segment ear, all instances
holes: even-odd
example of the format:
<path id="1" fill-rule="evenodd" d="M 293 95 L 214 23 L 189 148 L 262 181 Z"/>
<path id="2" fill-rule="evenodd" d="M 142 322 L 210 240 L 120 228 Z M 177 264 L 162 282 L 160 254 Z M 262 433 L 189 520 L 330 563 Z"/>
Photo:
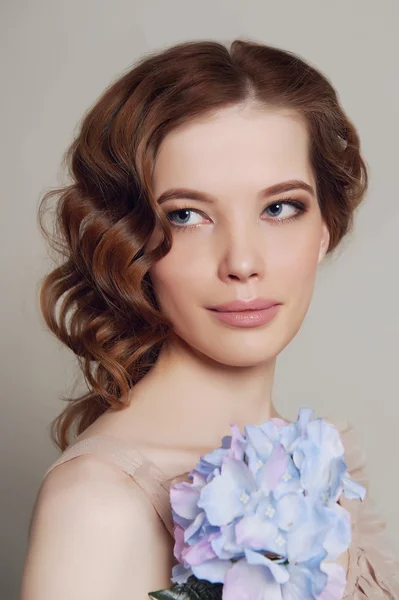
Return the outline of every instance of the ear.
<path id="1" fill-rule="evenodd" d="M 322 233 L 320 241 L 320 247 L 318 261 L 318 265 L 322 261 L 328 249 L 328 248 L 330 241 L 330 234 L 328 229 L 327 226 L 323 220 L 322 227 Z"/>

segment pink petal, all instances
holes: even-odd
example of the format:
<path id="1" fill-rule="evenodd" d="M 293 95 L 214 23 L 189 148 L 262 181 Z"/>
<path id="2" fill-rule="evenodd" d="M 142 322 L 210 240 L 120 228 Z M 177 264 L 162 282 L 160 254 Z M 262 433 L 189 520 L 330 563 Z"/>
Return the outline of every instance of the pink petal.
<path id="1" fill-rule="evenodd" d="M 321 594 L 317 596 L 317 600 L 342 600 L 345 590 L 347 582 L 345 569 L 340 565 L 333 563 L 323 562 L 321 565 L 321 570 L 325 572 L 328 576 L 328 581 L 326 586 Z"/>
<path id="2" fill-rule="evenodd" d="M 278 444 L 273 451 L 270 457 L 260 471 L 259 476 L 261 480 L 260 484 L 265 494 L 268 494 L 272 489 L 276 487 L 287 468 L 287 454 L 285 448 L 280 444 Z"/>
<path id="3" fill-rule="evenodd" d="M 184 547 L 184 532 L 183 528 L 179 525 L 176 525 L 174 529 L 174 536 L 175 540 L 174 549 L 174 555 L 177 560 L 181 563 L 183 562 L 182 555 L 182 551 Z"/>
<path id="4" fill-rule="evenodd" d="M 273 419 L 269 419 L 279 428 L 286 426 L 288 423 L 282 419 L 278 418 L 271 418 Z"/>
<path id="5" fill-rule="evenodd" d="M 186 563 L 191 566 L 195 566 L 199 565 L 208 560 L 216 558 L 217 556 L 212 547 L 210 541 L 207 537 L 203 537 L 196 543 L 190 546 L 185 547 L 182 552 L 182 557 Z"/>
<path id="6" fill-rule="evenodd" d="M 197 504 L 201 490 L 190 483 L 186 482 L 180 482 L 170 487 L 170 499 L 172 507 L 178 515 L 186 519 L 194 519 L 201 511 Z"/>

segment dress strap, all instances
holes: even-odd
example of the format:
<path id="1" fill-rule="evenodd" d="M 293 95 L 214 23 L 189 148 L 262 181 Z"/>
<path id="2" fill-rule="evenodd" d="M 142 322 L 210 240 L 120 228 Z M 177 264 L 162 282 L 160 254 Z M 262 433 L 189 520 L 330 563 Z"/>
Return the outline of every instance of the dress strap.
<path id="1" fill-rule="evenodd" d="M 173 536 L 173 524 L 169 493 L 170 483 L 162 471 L 139 451 L 131 447 L 122 440 L 111 435 L 105 434 L 97 434 L 78 441 L 67 447 L 61 455 L 50 467 L 46 472 L 43 479 L 47 476 L 50 471 L 61 464 L 81 455 L 90 454 L 95 454 L 115 464 L 123 471 L 132 477 L 150 500 L 169 533 Z"/>

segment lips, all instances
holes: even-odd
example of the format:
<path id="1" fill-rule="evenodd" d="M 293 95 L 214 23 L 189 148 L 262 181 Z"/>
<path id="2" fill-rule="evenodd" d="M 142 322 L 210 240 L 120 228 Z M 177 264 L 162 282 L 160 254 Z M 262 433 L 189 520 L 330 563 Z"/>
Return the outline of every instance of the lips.
<path id="1" fill-rule="evenodd" d="M 209 309 L 219 312 L 236 312 L 249 311 L 262 310 L 270 308 L 275 305 L 281 304 L 276 300 L 260 298 L 257 298 L 252 300 L 248 301 L 237 300 L 219 305 L 213 307 L 209 307 Z"/>
<path id="2" fill-rule="evenodd" d="M 210 312 L 218 321 L 235 328 L 256 328 L 268 324 L 278 314 L 280 307 L 280 303 L 271 304 L 271 301 L 267 301 L 268 308 L 255 309 L 253 308 L 248 308 L 248 303 L 246 303 L 244 311 L 243 309 L 237 310 L 237 306 L 241 307 L 243 304 L 231 303 L 227 305 L 223 305 L 224 310 L 216 309 L 210 309 Z M 262 301 L 262 306 L 266 305 L 266 301 Z M 251 306 L 256 304 L 252 301 Z M 227 306 L 229 310 L 225 310 Z M 259 301 L 256 305 L 259 306 Z"/>

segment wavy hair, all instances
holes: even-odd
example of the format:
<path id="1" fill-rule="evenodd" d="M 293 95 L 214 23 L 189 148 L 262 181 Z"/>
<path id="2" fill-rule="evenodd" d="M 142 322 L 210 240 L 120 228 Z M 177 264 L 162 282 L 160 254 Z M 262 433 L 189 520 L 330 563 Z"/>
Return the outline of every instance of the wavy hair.
<path id="1" fill-rule="evenodd" d="M 367 166 L 360 153 L 360 143 L 356 129 L 341 107 L 336 91 L 325 76 L 294 53 L 243 39 L 233 41 L 229 48 L 214 41 L 192 41 L 178 44 L 160 52 L 148 54 L 107 88 L 83 117 L 76 136 L 63 157 L 71 183 L 46 192 L 39 205 L 38 221 L 41 231 L 58 256 L 57 266 L 40 281 L 40 308 L 46 324 L 53 334 L 76 355 L 88 388 L 87 393 L 76 398 L 63 397 L 68 404 L 51 423 L 51 438 L 62 451 L 69 445 L 73 430 L 77 436 L 109 408 L 120 409 L 126 407 L 128 390 L 145 375 L 155 362 L 173 326 L 159 310 L 148 273 L 152 265 L 170 251 L 172 239 L 168 221 L 151 193 L 153 167 L 160 144 L 168 132 L 191 119 L 234 104 L 254 103 L 278 109 L 294 110 L 302 116 L 308 129 L 310 160 L 315 175 L 318 201 L 330 234 L 329 254 L 352 228 L 354 211 L 364 197 L 368 183 Z M 43 225 L 48 201 L 56 198 L 52 234 Z M 157 225 L 162 233 L 159 245 L 147 252 L 145 246 Z M 55 307 L 60 299 L 58 315 Z"/>

